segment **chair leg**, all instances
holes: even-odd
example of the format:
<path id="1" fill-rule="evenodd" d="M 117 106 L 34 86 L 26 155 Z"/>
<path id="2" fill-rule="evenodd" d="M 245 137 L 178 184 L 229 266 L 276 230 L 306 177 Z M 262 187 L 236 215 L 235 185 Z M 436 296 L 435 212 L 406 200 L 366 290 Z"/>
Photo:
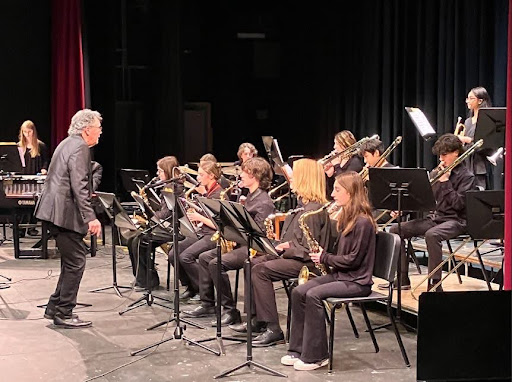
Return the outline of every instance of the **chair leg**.
<path id="1" fill-rule="evenodd" d="M 168 259 L 167 264 L 167 275 L 166 286 L 166 290 L 169 291 L 170 289 L 170 279 L 171 267 L 171 263 Z"/>
<path id="2" fill-rule="evenodd" d="M 370 334 L 372 341 L 374 345 L 375 351 L 377 353 L 379 352 L 379 348 L 374 332 L 368 317 L 364 303 L 360 303 L 359 305 L 360 305 L 363 315 L 368 331 Z"/>
<path id="3" fill-rule="evenodd" d="M 290 334 L 291 320 L 292 305 L 291 301 L 291 297 L 289 297 L 288 300 L 287 313 L 286 332 L 286 342 L 289 343 Z"/>
<path id="4" fill-rule="evenodd" d="M 239 281 L 240 269 L 238 269 L 236 270 L 235 279 L 235 284 L 234 299 L 235 307 L 236 307 L 238 299 L 238 295 Z"/>
<path id="5" fill-rule="evenodd" d="M 348 304 L 345 304 L 346 312 L 353 330 L 354 336 L 359 339 L 359 335 L 352 316 L 350 309 Z"/>
<path id="6" fill-rule="evenodd" d="M 419 274 L 423 274 L 422 273 L 420 266 L 419 261 L 415 253 L 414 249 L 412 245 L 411 239 L 408 239 L 407 252 L 410 259 L 412 259 L 416 267 Z"/>
<path id="7" fill-rule="evenodd" d="M 453 250 L 451 244 L 449 240 L 446 240 L 447 245 L 449 249 L 450 254 L 453 254 Z M 458 279 L 459 284 L 462 284 L 462 280 L 458 269 L 456 269 L 456 272 Z M 452 267 L 456 267 L 456 262 L 454 257 L 452 257 L 451 260 L 451 265 Z"/>
<path id="8" fill-rule="evenodd" d="M 393 314 L 391 310 L 391 301 L 389 301 L 387 305 L 387 312 L 397 340 L 402 356 L 407 367 L 410 367 L 410 363 L 403 344 L 402 340 L 395 321 Z"/>
<path id="9" fill-rule="evenodd" d="M 493 290 L 491 285 L 490 284 L 489 278 L 486 272 L 485 268 L 480 251 L 477 248 L 476 252 L 480 265 L 483 277 L 487 285 L 489 291 L 491 291 Z M 474 241 L 474 246 L 477 247 L 477 241 Z"/>
<path id="10" fill-rule="evenodd" d="M 335 317 L 336 310 L 338 306 L 335 303 L 332 308 L 330 314 L 330 318 L 331 324 L 330 324 L 329 345 L 329 355 L 328 368 L 328 372 L 331 373 L 333 368 L 333 355 L 334 339 Z"/>

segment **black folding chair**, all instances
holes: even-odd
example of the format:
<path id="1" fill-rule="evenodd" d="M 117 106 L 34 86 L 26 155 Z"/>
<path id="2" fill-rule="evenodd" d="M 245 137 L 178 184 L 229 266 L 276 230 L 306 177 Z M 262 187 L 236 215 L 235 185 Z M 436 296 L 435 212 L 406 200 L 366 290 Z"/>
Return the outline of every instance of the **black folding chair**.
<path id="1" fill-rule="evenodd" d="M 375 352 L 379 352 L 379 347 L 376 340 L 375 335 L 367 314 L 364 303 L 381 301 L 386 302 L 388 315 L 405 363 L 408 368 L 410 365 L 405 349 L 392 312 L 392 282 L 396 274 L 397 264 L 400 254 L 400 236 L 382 231 L 377 233 L 376 252 L 376 256 L 373 275 L 378 278 L 387 280 L 389 282 L 388 291 L 386 294 L 374 291 L 367 297 L 339 298 L 327 298 L 325 301 L 332 306 L 330 319 L 329 352 L 329 372 L 332 372 L 333 357 L 334 337 L 335 319 L 336 309 L 340 307 L 344 304 L 348 307 L 349 303 L 359 304 L 362 311 L 365 322 L 375 348 Z"/>

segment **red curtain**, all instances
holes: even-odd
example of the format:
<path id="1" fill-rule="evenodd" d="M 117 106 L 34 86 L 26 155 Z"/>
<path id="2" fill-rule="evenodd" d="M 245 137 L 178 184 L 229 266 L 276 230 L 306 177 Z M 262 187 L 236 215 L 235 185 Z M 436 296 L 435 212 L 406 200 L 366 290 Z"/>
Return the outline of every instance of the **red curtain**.
<path id="1" fill-rule="evenodd" d="M 85 107 L 84 73 L 81 28 L 81 0 L 52 0 L 52 29 L 51 33 L 52 55 L 52 100 L 51 104 L 52 126 L 52 146 L 53 150 L 66 136 L 71 118 L 77 111 Z"/>
<path id="2" fill-rule="evenodd" d="M 507 108 L 506 123 L 506 130 L 505 169 L 505 195 L 509 195 L 505 200 L 505 248 L 504 271 L 504 288 L 508 290 L 512 290 L 512 249 L 511 245 L 512 239 L 512 204 L 510 194 L 512 190 L 512 103 L 512 0 L 509 0 L 508 31 L 508 49 L 507 72 L 507 99 L 506 104 Z"/>

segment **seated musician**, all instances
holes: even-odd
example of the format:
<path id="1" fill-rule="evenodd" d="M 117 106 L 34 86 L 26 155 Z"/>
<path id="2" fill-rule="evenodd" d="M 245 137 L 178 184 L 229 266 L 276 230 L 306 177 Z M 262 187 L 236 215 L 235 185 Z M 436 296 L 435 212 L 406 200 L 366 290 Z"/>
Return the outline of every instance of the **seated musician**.
<path id="1" fill-rule="evenodd" d="M 294 366 L 295 370 L 313 370 L 326 365 L 328 361 L 328 348 L 323 300 L 329 297 L 362 297 L 367 296 L 371 293 L 373 268 L 375 259 L 376 225 L 371 213 L 371 209 L 361 177 L 356 172 L 348 172 L 337 176 L 332 195 L 337 205 L 342 207 L 337 223 L 338 233 L 338 243 L 336 253 L 330 253 L 322 249 L 317 253 L 310 253 L 311 259 L 316 263 L 332 269 L 331 273 L 311 279 L 306 283 L 293 289 L 292 296 L 291 330 L 288 354 L 281 358 L 281 363 L 290 366 Z"/>
<path id="2" fill-rule="evenodd" d="M 161 230 L 155 230 L 151 238 L 152 248 L 149 247 L 149 236 L 141 234 L 141 231 L 135 231 L 135 234 L 126 233 L 127 245 L 132 266 L 133 273 L 136 278 L 135 286 L 143 289 L 156 288 L 159 284 L 159 277 L 156 269 L 150 269 L 149 280 L 147 274 L 147 269 L 151 251 L 158 246 L 173 239 L 171 233 L 165 233 Z M 178 174 L 177 166 L 179 166 L 178 160 L 173 156 L 167 156 L 157 161 L 157 173 L 160 180 L 164 181 L 177 176 Z M 163 197 L 160 203 L 160 209 L 155 212 L 155 217 L 162 220 L 170 218 L 171 214 Z M 183 187 L 180 185 L 179 193 L 183 193 Z"/>
<path id="3" fill-rule="evenodd" d="M 466 191 L 474 189 L 474 176 L 462 162 L 450 171 L 446 171 L 432 188 L 436 201 L 436 210 L 423 219 L 416 219 L 401 223 L 402 243 L 401 268 L 401 282 L 402 288 L 410 288 L 410 281 L 408 275 L 408 260 L 405 254 L 405 247 L 403 239 L 424 235 L 428 253 L 428 265 L 429 273 L 442 262 L 442 242 L 456 237 L 464 233 L 466 228 L 465 199 Z M 434 154 L 439 156 L 440 164 L 430 177 L 436 176 L 437 172 L 453 165 L 463 150 L 462 144 L 458 137 L 453 134 L 443 134 L 435 143 L 432 150 Z M 428 291 L 441 280 L 442 270 L 441 268 L 428 280 Z M 389 232 L 398 233 L 398 229 L 395 224 Z M 438 286 L 437 291 L 442 291 L 442 286 Z"/>
<path id="4" fill-rule="evenodd" d="M 204 252 L 216 248 L 216 243 L 210 239 L 215 231 L 215 226 L 209 217 L 203 215 L 192 208 L 188 210 L 187 215 L 190 221 L 198 227 L 198 232 L 199 239 L 188 237 L 178 243 L 178 253 L 180 264 L 180 270 L 179 275 L 181 283 L 188 288 L 179 296 L 182 300 L 193 298 L 199 291 L 199 267 L 197 260 L 200 254 Z M 208 198 L 219 199 L 221 194 L 222 188 L 219 182 L 221 175 L 221 166 L 216 162 L 208 161 L 204 161 L 199 164 L 197 180 L 205 190 L 204 196 Z M 173 250 L 169 254 L 169 261 L 174 265 Z"/>
<path id="5" fill-rule="evenodd" d="M 358 172 L 362 170 L 363 166 L 363 159 L 358 155 L 354 155 L 349 157 L 340 157 L 336 158 L 327 164 L 324 169 L 328 177 L 335 177 L 343 172 L 352 171 Z M 334 151 L 339 153 L 356 143 L 356 140 L 353 134 L 347 129 L 336 134 L 334 140 Z"/>
<path id="6" fill-rule="evenodd" d="M 359 151 L 360 155 L 363 157 L 366 167 L 376 167 L 374 166 L 383 167 L 396 167 L 385 159 L 380 156 L 385 150 L 382 142 L 378 139 L 371 139 L 361 144 Z"/>
<path id="7" fill-rule="evenodd" d="M 254 145 L 250 143 L 246 142 L 245 142 L 241 144 L 240 145 L 238 151 L 237 150 L 238 161 L 235 162 L 235 165 L 240 165 L 244 163 L 245 161 L 258 155 L 258 151 Z"/>
<path id="8" fill-rule="evenodd" d="M 223 254 L 221 268 L 222 275 L 219 282 L 217 275 L 217 249 L 204 252 L 199 257 L 199 263 L 200 293 L 201 305 L 193 310 L 183 312 L 192 317 L 203 317 L 214 313 L 215 300 L 214 287 L 222 294 L 222 300 L 223 314 L 220 322 L 224 326 L 241 322 L 240 313 L 236 307 L 232 292 L 229 277 L 226 271 L 241 269 L 247 257 L 247 246 L 240 246 L 235 249 Z M 270 185 L 272 174 L 271 168 L 268 162 L 262 158 L 256 157 L 244 161 L 242 165 L 241 186 L 247 188 L 249 192 L 245 204 L 246 209 L 256 222 L 263 228 L 265 219 L 274 212 L 274 205 L 267 192 Z M 216 326 L 216 321 L 211 324 Z"/>
<path id="9" fill-rule="evenodd" d="M 291 183 L 291 188 L 297 196 L 299 208 L 304 209 L 291 214 L 285 219 L 282 232 L 281 242 L 276 246 L 276 250 L 281 253 L 281 258 L 270 255 L 255 256 L 252 261 L 252 284 L 254 300 L 255 316 L 252 320 L 252 325 L 254 332 L 264 332 L 253 340 L 253 347 L 264 347 L 284 342 L 284 335 L 280 326 L 275 297 L 273 282 L 297 277 L 305 264 L 312 272 L 318 272 L 315 267 L 309 255 L 309 245 L 299 225 L 299 218 L 303 213 L 317 211 L 326 203 L 325 194 L 325 177 L 322 166 L 316 161 L 309 159 L 301 159 L 294 162 Z M 307 224 L 313 236 L 321 246 L 327 247 L 329 243 L 331 224 L 326 210 L 307 217 Z M 229 326 L 233 331 L 244 332 L 248 329 L 246 324 Z M 245 290 L 251 287 L 246 279 Z"/>

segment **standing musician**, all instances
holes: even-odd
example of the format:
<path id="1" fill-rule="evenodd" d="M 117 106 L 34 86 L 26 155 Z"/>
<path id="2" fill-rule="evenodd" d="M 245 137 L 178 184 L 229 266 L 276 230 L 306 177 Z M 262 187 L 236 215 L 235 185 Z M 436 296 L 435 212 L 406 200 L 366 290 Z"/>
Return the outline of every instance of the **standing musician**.
<path id="1" fill-rule="evenodd" d="M 158 273 L 155 269 L 150 269 L 149 280 L 147 274 L 147 267 L 150 266 L 149 262 L 151 258 L 151 251 L 160 245 L 167 242 L 172 241 L 172 234 L 156 229 L 151 234 L 142 235 L 140 231 L 136 231 L 134 235 L 128 238 L 127 245 L 132 266 L 133 274 L 136 278 L 135 286 L 144 289 L 155 289 L 160 283 Z M 176 157 L 172 156 L 167 156 L 157 161 L 157 174 L 160 181 L 165 181 L 178 176 L 180 171 L 178 169 L 179 163 Z M 172 213 L 168 208 L 163 196 L 160 201 L 160 208 L 154 212 L 156 218 L 162 220 L 169 219 Z M 183 186 L 180 182 L 176 188 L 179 197 L 183 193 Z"/>
<path id="2" fill-rule="evenodd" d="M 55 291 L 50 297 L 44 314 L 45 318 L 52 319 L 56 326 L 67 328 L 80 328 L 92 326 L 91 321 L 82 320 L 72 311 L 76 305 L 77 295 L 85 267 L 87 253 L 83 239 L 88 232 L 98 236 L 101 232 L 101 224 L 97 219 L 91 204 L 92 184 L 90 148 L 98 144 L 102 129 L 100 112 L 85 109 L 77 112 L 72 118 L 68 132 L 68 136 L 57 147 L 54 153 L 43 190 L 35 208 L 35 214 L 36 218 L 50 223 L 50 232 L 56 239 L 56 243 L 61 255 L 61 272 Z"/>
<path id="3" fill-rule="evenodd" d="M 46 145 L 41 141 L 38 138 L 37 130 L 35 125 L 31 120 L 26 120 L 21 126 L 19 132 L 18 150 L 19 150 L 20 157 L 23 167 L 23 174 L 28 174 L 32 175 L 39 174 L 45 175 L 47 172 L 49 161 L 48 150 Z"/>
<path id="4" fill-rule="evenodd" d="M 288 354 L 281 358 L 281 363 L 290 366 L 294 365 L 295 370 L 313 370 L 326 365 L 328 361 L 328 349 L 323 300 L 329 297 L 359 297 L 368 296 L 371 292 L 373 268 L 375 259 L 376 225 L 371 213 L 371 209 L 361 177 L 356 172 L 347 172 L 337 176 L 332 195 L 336 203 L 342 210 L 338 217 L 337 225 L 338 231 L 338 244 L 336 253 L 330 253 L 322 249 L 317 253 L 310 253 L 311 259 L 315 262 L 331 268 L 332 272 L 326 275 L 314 278 L 292 290 L 291 330 Z"/>
<path id="5" fill-rule="evenodd" d="M 401 288 L 410 289 L 410 281 L 408 275 L 408 260 L 405 254 L 405 247 L 404 240 L 416 236 L 424 236 L 428 253 L 428 268 L 430 272 L 442 262 L 442 241 L 454 238 L 464 233 L 466 228 L 465 192 L 474 188 L 474 176 L 462 162 L 442 175 L 438 182 L 431 186 L 436 200 L 436 209 L 424 219 L 416 219 L 401 223 L 402 244 L 401 263 Z M 443 134 L 435 143 L 432 150 L 434 154 L 439 156 L 440 164 L 432 173 L 431 178 L 444 169 L 451 166 L 463 152 L 463 146 L 458 137 L 453 134 Z M 428 282 L 428 291 L 441 280 L 442 269 L 439 269 Z M 398 228 L 396 224 L 390 228 L 390 233 L 398 233 Z M 436 291 L 442 291 L 441 284 Z"/>
<path id="6" fill-rule="evenodd" d="M 200 226 L 197 232 L 201 239 L 187 237 L 178 243 L 178 249 L 180 265 L 180 279 L 187 288 L 180 296 L 182 300 L 193 298 L 199 291 L 199 267 L 197 260 L 200 254 L 204 252 L 216 248 L 216 243 L 210 239 L 215 231 L 215 226 L 211 219 L 199 213 L 191 208 L 187 214 L 190 221 L 194 224 Z M 206 191 L 204 196 L 213 199 L 219 199 L 221 194 L 222 188 L 219 182 L 221 175 L 221 166 L 217 162 L 205 161 L 199 164 L 197 179 L 200 185 L 204 186 Z M 172 251 L 169 255 L 169 261 L 174 262 Z"/>
<path id="7" fill-rule="evenodd" d="M 202 317 L 214 313 L 215 300 L 214 293 L 214 285 L 222 295 L 221 303 L 223 308 L 223 314 L 220 322 L 224 326 L 241 322 L 240 313 L 236 307 L 232 292 L 229 277 L 226 271 L 242 269 L 247 256 L 247 246 L 241 246 L 231 251 L 223 254 L 221 268 L 222 275 L 219 281 L 217 277 L 217 249 L 204 252 L 199 257 L 199 274 L 200 282 L 199 286 L 201 303 L 196 309 L 186 312 L 190 317 Z M 263 228 L 265 219 L 274 211 L 274 205 L 267 191 L 271 184 L 272 174 L 271 168 L 268 162 L 262 158 L 257 157 L 248 159 L 242 163 L 241 186 L 247 188 L 249 192 L 245 204 L 245 208 L 259 226 Z M 211 324 L 216 325 L 216 321 Z"/>
<path id="8" fill-rule="evenodd" d="M 294 162 L 290 188 L 297 196 L 299 209 L 303 207 L 303 211 L 291 214 L 285 219 L 280 243 L 274 248 L 281 253 L 281 257 L 276 257 L 272 255 L 264 255 L 253 258 L 252 284 L 256 317 L 252 319 L 253 332 L 261 332 L 266 327 L 265 331 L 253 340 L 253 347 L 264 347 L 284 342 L 284 334 L 280 327 L 274 291 L 273 282 L 297 277 L 305 264 L 312 272 L 317 272 L 309 254 L 309 246 L 299 225 L 299 219 L 302 214 L 320 209 L 326 203 L 325 192 L 325 176 L 322 165 L 312 159 L 301 159 Z M 314 237 L 322 247 L 327 247 L 329 243 L 331 226 L 329 217 L 326 210 L 308 217 L 307 224 Z M 247 324 L 229 326 L 234 331 L 243 332 L 247 331 Z M 246 283 L 246 291 L 251 287 L 250 283 Z"/>
<path id="9" fill-rule="evenodd" d="M 363 159 L 358 155 L 354 155 L 347 158 L 336 158 L 325 166 L 324 170 L 328 177 L 335 177 L 343 172 L 352 171 L 358 172 L 362 170 L 363 166 Z M 356 143 L 356 140 L 353 134 L 347 129 L 336 134 L 334 140 L 334 151 L 339 153 Z"/>
<path id="10" fill-rule="evenodd" d="M 476 129 L 476 124 L 478 119 L 479 109 L 483 107 L 492 107 L 490 96 L 484 87 L 475 87 L 469 91 L 466 100 L 467 107 L 470 112 L 470 117 L 465 120 L 464 124 L 459 123 L 456 127 L 456 134 L 463 144 L 467 145 L 473 143 Z M 475 186 L 476 186 L 482 189 L 491 188 L 487 169 L 487 162 L 484 154 L 482 153 L 476 152 L 467 159 L 466 164 L 470 170 L 475 174 Z"/>

